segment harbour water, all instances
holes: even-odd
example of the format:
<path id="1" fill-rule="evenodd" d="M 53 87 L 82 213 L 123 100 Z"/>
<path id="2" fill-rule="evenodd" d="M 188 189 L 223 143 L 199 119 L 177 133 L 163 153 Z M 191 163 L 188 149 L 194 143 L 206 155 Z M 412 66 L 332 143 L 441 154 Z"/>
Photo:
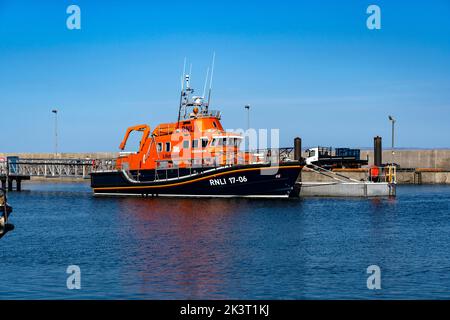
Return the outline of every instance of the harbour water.
<path id="1" fill-rule="evenodd" d="M 245 299 L 367 299 L 380 298 L 413 299 L 450 298 L 450 186 L 398 186 L 396 199 L 347 199 L 315 198 L 292 200 L 125 198 L 94 198 L 87 183 L 29 183 L 23 192 L 8 194 L 14 210 L 10 220 L 16 228 L 0 240 L 0 299 Z M 69 290 L 66 285 L 68 265 L 78 265 L 81 270 L 81 290 Z M 381 270 L 381 290 L 367 289 L 367 268 L 377 264 Z"/>

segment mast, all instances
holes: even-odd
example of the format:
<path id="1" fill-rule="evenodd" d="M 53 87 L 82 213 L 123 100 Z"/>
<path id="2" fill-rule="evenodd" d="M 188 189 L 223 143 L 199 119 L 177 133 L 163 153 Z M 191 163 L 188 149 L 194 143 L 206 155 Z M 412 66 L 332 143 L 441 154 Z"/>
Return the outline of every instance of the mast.
<path id="1" fill-rule="evenodd" d="M 181 89 L 177 122 L 176 128 L 179 129 L 180 123 L 183 119 L 189 119 L 193 117 L 206 116 L 208 113 L 208 108 L 211 97 L 213 75 L 215 60 L 215 52 L 214 52 L 211 69 L 211 76 L 210 73 L 210 68 L 208 67 L 207 69 L 205 81 L 203 89 L 203 95 L 199 96 L 193 95 L 195 91 L 191 86 L 191 82 L 192 64 L 190 64 L 189 69 L 189 73 L 186 74 L 186 57 L 184 62 L 183 73 L 181 80 Z M 206 102 L 206 89 L 208 85 L 209 80 L 209 85 L 208 102 Z"/>
<path id="2" fill-rule="evenodd" d="M 209 71 L 209 67 L 207 68 L 207 72 L 206 74 L 204 86 L 203 91 L 202 97 L 203 99 L 205 98 L 207 83 L 208 83 Z"/>

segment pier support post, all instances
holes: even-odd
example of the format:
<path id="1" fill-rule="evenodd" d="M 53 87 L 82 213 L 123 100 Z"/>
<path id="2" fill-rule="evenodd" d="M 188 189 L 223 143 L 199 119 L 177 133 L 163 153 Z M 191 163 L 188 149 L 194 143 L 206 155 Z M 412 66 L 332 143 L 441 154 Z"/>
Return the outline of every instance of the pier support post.
<path id="1" fill-rule="evenodd" d="M 416 184 L 421 185 L 422 183 L 422 173 L 419 171 L 415 171 L 414 174 L 414 184 Z"/>

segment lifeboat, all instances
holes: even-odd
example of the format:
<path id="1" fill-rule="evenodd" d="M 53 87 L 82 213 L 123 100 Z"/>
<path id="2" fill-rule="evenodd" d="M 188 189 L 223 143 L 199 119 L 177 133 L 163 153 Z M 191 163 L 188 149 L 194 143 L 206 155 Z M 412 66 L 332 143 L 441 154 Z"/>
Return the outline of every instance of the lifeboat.
<path id="1" fill-rule="evenodd" d="M 221 123 L 221 112 L 209 109 L 210 93 L 207 102 L 204 96 L 195 96 L 189 82 L 189 75 L 184 75 L 177 121 L 157 125 L 153 130 L 146 124 L 137 125 L 127 129 L 124 138 L 119 147 L 120 151 L 118 158 L 106 163 L 97 161 L 91 174 L 91 186 L 95 195 L 179 196 L 186 197 L 262 197 L 266 198 L 298 196 L 298 190 L 293 191 L 295 183 L 303 166 L 302 161 L 281 161 L 269 153 L 265 155 L 240 150 L 244 138 L 242 135 L 225 131 Z M 142 135 L 137 152 L 125 152 L 128 139 L 134 131 Z"/>

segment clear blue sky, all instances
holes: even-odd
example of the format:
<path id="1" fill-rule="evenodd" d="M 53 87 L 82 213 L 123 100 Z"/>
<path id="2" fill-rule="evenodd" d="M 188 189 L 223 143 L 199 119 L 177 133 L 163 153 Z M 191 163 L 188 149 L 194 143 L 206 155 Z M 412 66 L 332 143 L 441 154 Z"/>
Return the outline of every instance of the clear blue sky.
<path id="1" fill-rule="evenodd" d="M 60 109 L 60 152 L 96 151 L 116 151 L 127 126 L 143 123 L 156 124 L 176 119 L 179 95 L 179 80 L 184 56 L 193 62 L 192 82 L 201 91 L 207 66 L 216 50 L 216 64 L 212 107 L 223 110 L 223 123 L 226 128 L 246 128 L 244 104 L 251 104 L 251 125 L 258 128 L 281 128 L 281 145 L 291 145 L 295 136 L 302 136 L 304 145 L 357 146 L 371 146 L 374 135 L 383 135 L 385 145 L 390 145 L 390 125 L 386 117 L 392 113 L 397 119 L 397 142 L 400 147 L 450 147 L 450 1 L 332 1 L 96 1 L 90 0 L 48 1 L 0 0 L 0 152 L 53 152 L 53 108 Z M 366 28 L 366 8 L 372 3 L 381 6 L 382 29 L 373 31 Z M 81 30 L 67 30 L 66 25 L 66 7 L 74 3 L 81 7 Z"/>

